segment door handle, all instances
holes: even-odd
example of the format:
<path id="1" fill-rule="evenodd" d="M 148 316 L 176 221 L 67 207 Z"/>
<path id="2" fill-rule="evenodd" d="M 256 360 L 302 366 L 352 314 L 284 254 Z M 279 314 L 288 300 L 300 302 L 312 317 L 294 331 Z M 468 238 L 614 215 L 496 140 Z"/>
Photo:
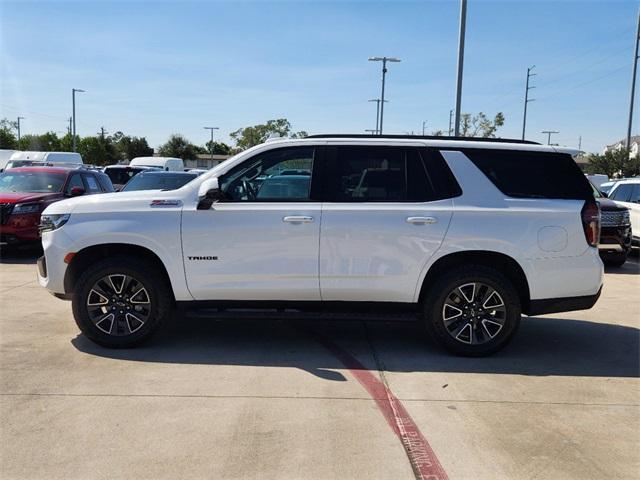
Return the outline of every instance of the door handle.
<path id="1" fill-rule="evenodd" d="M 411 216 L 406 218 L 406 222 L 412 224 L 420 225 L 429 224 L 433 224 L 437 223 L 437 218 L 433 217 L 421 217 L 417 216 L 415 217 Z"/>
<path id="2" fill-rule="evenodd" d="M 283 217 L 283 222 L 290 223 L 311 223 L 314 221 L 314 217 L 310 216 L 287 216 Z"/>

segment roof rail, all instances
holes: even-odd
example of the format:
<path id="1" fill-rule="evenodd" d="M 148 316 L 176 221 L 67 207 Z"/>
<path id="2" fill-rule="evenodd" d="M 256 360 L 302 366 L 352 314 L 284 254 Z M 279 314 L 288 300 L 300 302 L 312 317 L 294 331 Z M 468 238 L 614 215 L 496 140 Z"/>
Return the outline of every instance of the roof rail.
<path id="1" fill-rule="evenodd" d="M 494 143 L 512 143 L 538 145 L 541 143 L 527 140 L 504 138 L 465 137 L 447 136 L 432 136 L 410 135 L 383 134 L 379 135 L 361 134 L 317 134 L 308 136 L 305 138 L 360 138 L 369 139 L 373 138 L 394 139 L 436 140 L 455 141 L 470 141 Z"/>

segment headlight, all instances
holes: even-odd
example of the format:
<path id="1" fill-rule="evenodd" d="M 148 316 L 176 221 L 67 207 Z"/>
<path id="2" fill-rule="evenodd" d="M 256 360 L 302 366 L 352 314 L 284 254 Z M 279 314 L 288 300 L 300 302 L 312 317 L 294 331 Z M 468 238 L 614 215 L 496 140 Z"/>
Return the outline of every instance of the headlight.
<path id="1" fill-rule="evenodd" d="M 57 229 L 61 227 L 69 220 L 70 216 L 69 214 L 50 214 L 48 215 L 42 215 L 39 229 L 41 233 L 48 231 L 52 231 Z"/>
<path id="2" fill-rule="evenodd" d="M 629 225 L 630 223 L 630 214 L 629 210 L 625 210 L 623 213 L 622 218 L 622 224 L 625 225 Z"/>
<path id="3" fill-rule="evenodd" d="M 19 214 L 38 213 L 41 209 L 42 204 L 38 203 L 19 203 L 14 205 L 12 212 L 12 214 Z"/>

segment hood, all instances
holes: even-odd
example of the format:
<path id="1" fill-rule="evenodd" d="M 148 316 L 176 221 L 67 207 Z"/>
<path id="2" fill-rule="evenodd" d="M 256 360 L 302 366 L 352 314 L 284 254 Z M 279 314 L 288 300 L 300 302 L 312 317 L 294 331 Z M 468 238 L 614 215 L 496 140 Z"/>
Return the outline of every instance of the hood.
<path id="1" fill-rule="evenodd" d="M 603 197 L 596 199 L 602 211 L 620 211 L 629 210 L 626 207 L 619 205 L 612 200 L 608 198 Z"/>
<path id="2" fill-rule="evenodd" d="M 176 195 L 175 191 L 143 191 L 119 192 L 90 195 L 85 195 L 67 199 L 53 203 L 46 209 L 45 213 L 50 214 L 95 213 L 145 211 L 150 209 L 150 204 L 152 200 L 158 200 L 162 199 L 170 200 L 174 199 L 181 200 L 183 196 Z M 182 203 L 174 208 L 181 209 Z"/>
<path id="3" fill-rule="evenodd" d="M 12 204 L 19 203 L 34 202 L 51 200 L 62 197 L 62 193 L 57 192 L 53 193 L 25 192 L 0 192 L 0 203 L 8 203 Z"/>

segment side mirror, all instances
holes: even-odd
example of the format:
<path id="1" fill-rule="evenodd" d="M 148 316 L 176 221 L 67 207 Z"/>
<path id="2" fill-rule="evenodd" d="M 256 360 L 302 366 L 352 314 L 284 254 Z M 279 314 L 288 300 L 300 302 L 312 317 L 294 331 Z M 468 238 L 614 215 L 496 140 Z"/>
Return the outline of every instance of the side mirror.
<path id="1" fill-rule="evenodd" d="M 200 185 L 198 193 L 198 201 L 197 210 L 206 210 L 210 209 L 212 204 L 222 198 L 221 192 L 219 188 L 218 178 L 211 178 L 206 180 Z"/>
<path id="2" fill-rule="evenodd" d="M 73 197 L 78 196 L 84 195 L 85 193 L 85 189 L 81 187 L 77 186 L 73 187 L 72 187 L 70 191 L 69 196 Z"/>

